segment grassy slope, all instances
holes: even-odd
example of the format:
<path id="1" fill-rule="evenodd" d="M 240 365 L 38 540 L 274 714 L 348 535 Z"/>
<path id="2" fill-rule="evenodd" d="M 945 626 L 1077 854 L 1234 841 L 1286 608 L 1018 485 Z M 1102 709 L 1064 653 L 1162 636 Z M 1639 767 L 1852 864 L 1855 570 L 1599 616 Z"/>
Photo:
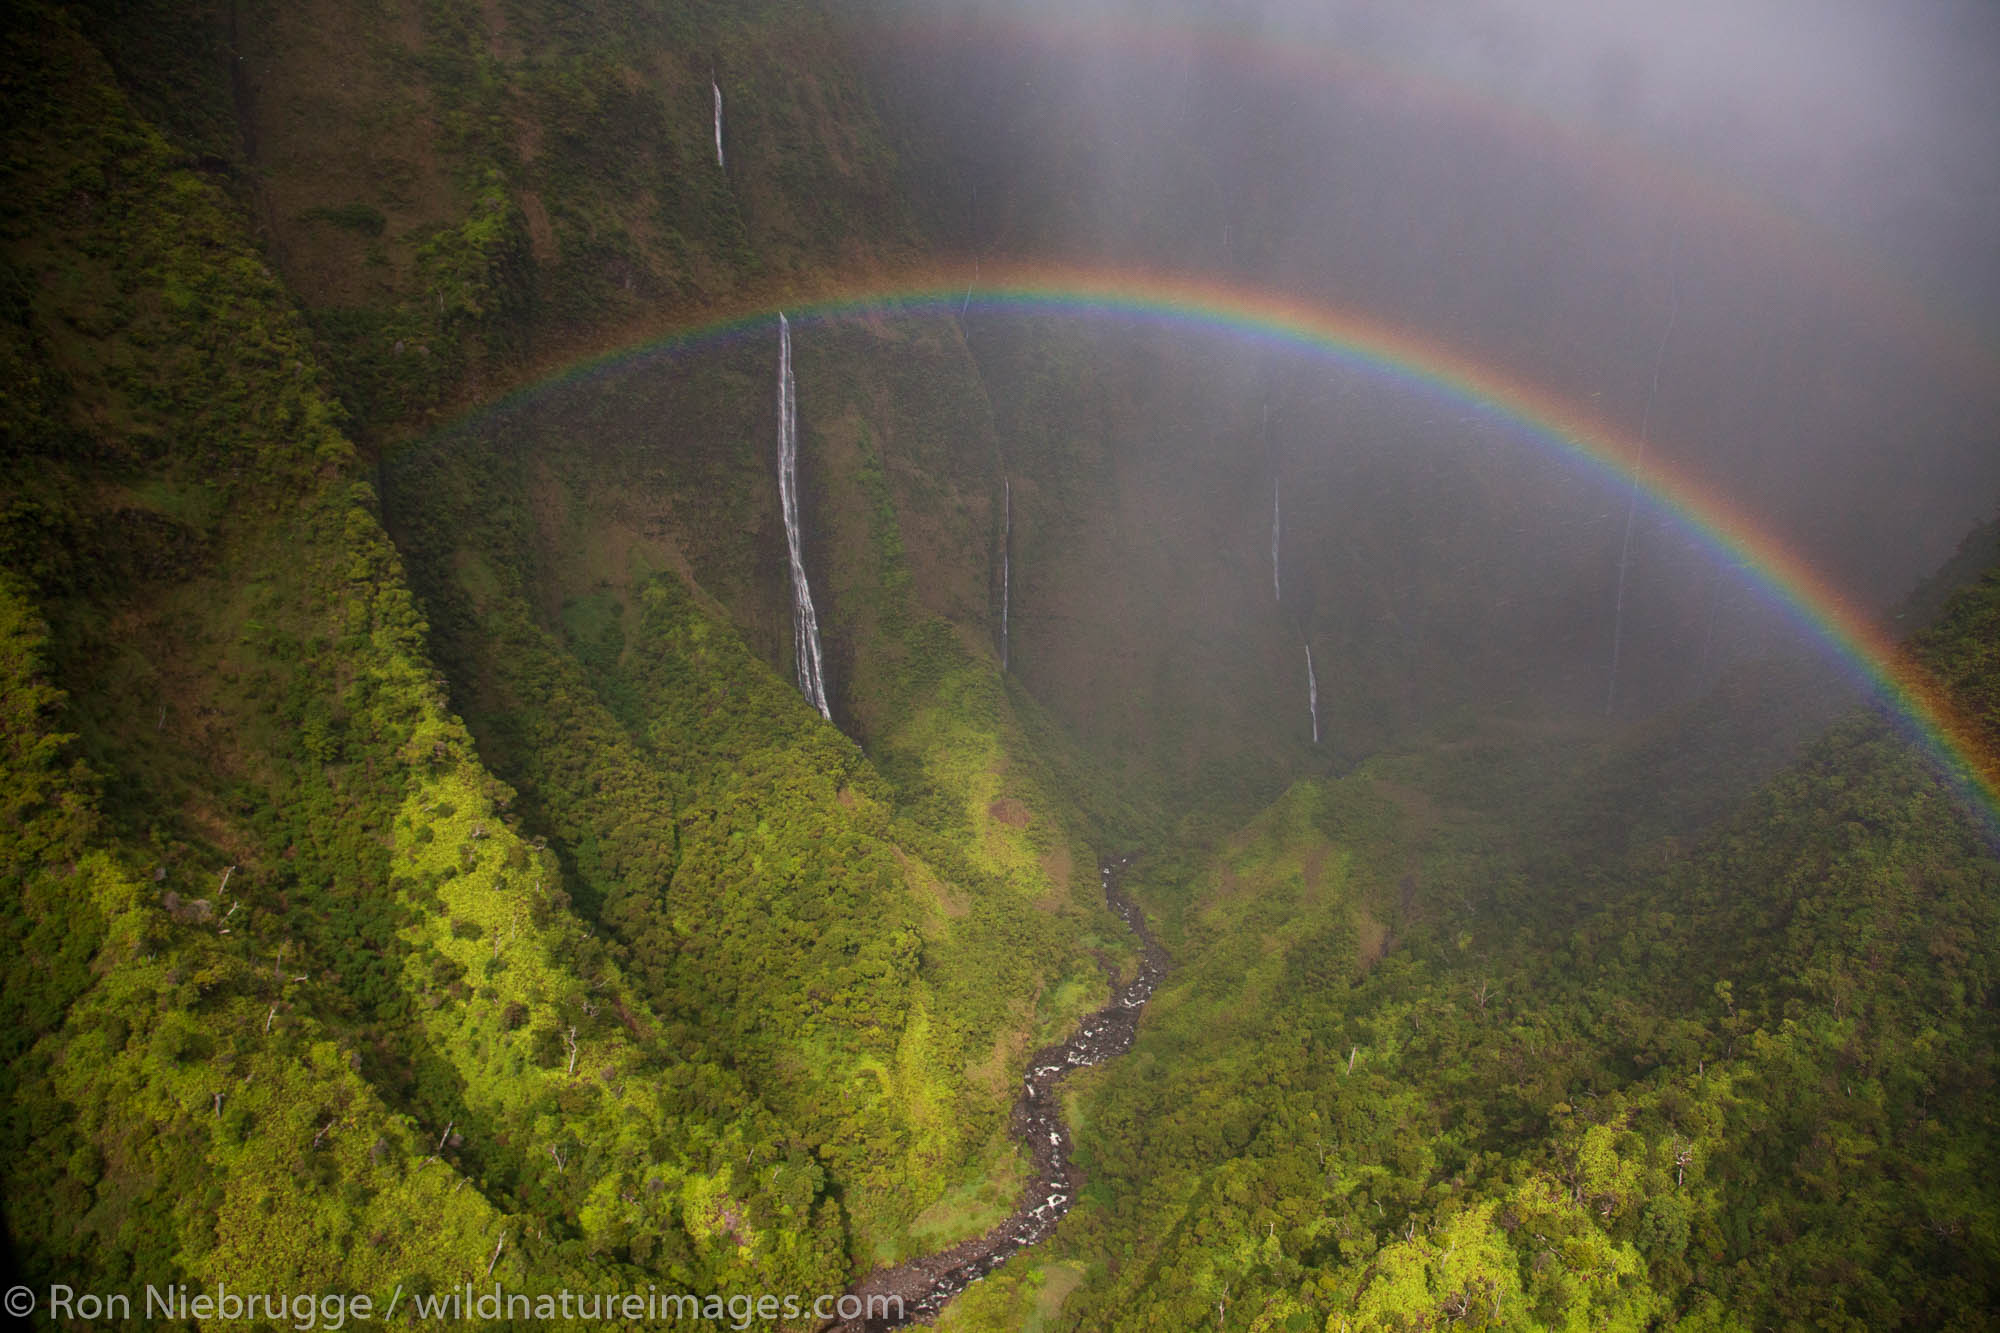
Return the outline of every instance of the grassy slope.
<path id="1" fill-rule="evenodd" d="M 1338 783 L 1301 783 L 1207 861 L 1155 866 L 1141 884 L 1181 959 L 1129 1060 L 1090 1075 L 1078 1090 L 1090 1187 L 1044 1263 L 1007 1272 L 968 1296 L 947 1322 L 959 1328 L 1015 1327 L 1071 1264 L 1090 1268 L 1060 1316 L 1089 1326 L 1266 1328 L 1484 1326 L 1979 1327 L 2000 1283 L 2000 1214 L 1992 1195 L 1996 860 L 1993 845 L 1935 772 L 1871 716 L 1840 724 L 1691 849 L 1671 817 L 1633 844 L 1604 820 L 1599 783 L 1629 784 L 1631 759 L 1517 736 L 1470 737 L 1399 760 L 1380 759 Z M 1946 608 L 1920 650 L 1974 717 L 1994 718 L 2000 573 L 1991 573 Z"/>
<path id="2" fill-rule="evenodd" d="M 368 1292 L 383 1300 L 394 1283 L 424 1275 L 441 1282 L 475 1269 L 478 1255 L 507 1225 L 506 1212 L 449 1166 L 425 1167 L 429 1136 L 352 1071 L 338 1039 L 312 1012 L 309 984 L 261 965 L 212 926 L 176 919 L 147 870 L 145 848 L 122 844 L 97 810 L 87 771 L 61 765 L 66 737 L 46 729 L 62 698 L 32 675 L 46 657 L 45 628 L 12 585 L 1 596 L 13 754 L 4 774 L 13 804 L 4 863 L 26 892 L 7 914 L 9 943 L 49 968 L 9 983 L 9 1198 L 37 1204 L 12 1210 L 13 1229 L 33 1272 L 76 1277 L 108 1290 L 226 1275 L 231 1282 Z"/>
<path id="3" fill-rule="evenodd" d="M 828 270 L 896 264 L 921 245 L 891 187 L 888 159 L 833 22 L 814 5 L 654 4 L 631 0 L 576 9 L 498 0 L 428 0 L 416 6 L 329 3 L 242 7 L 235 20 L 236 98 L 260 216 L 276 258 L 313 319 L 369 439 L 396 438 L 424 425 L 441 403 L 479 401 L 502 385 L 643 330 L 683 325 L 752 291 L 780 291 Z M 714 161 L 710 77 L 724 90 L 727 170 Z"/>
<path id="4" fill-rule="evenodd" d="M 1071 784 L 1041 761 L 975 632 L 983 590 L 962 574 L 978 564 L 982 426 L 933 411 L 935 400 L 966 401 L 948 339 L 817 326 L 800 332 L 801 388 L 828 566 L 818 588 L 841 718 L 864 738 L 870 758 L 814 717 L 794 690 L 747 651 L 707 591 L 767 577 L 779 534 L 770 468 L 773 388 L 769 345 L 617 369 L 475 421 L 394 461 L 388 470 L 398 535 L 411 555 L 463 708 L 486 752 L 523 793 L 529 820 L 565 857 L 574 895 L 617 933 L 662 1013 L 684 1014 L 690 1039 L 715 1043 L 824 1161 L 854 1220 L 857 1258 L 890 1257 L 995 1217 L 1015 1163 L 1003 1130 L 1017 1060 L 1102 994 L 1086 946 L 1125 947 L 1095 899 L 1093 835 L 1067 803 Z M 914 567 L 903 534 L 941 514 L 970 529 L 964 558 Z"/>
<path id="5" fill-rule="evenodd" d="M 996 679 L 985 634 L 993 445 L 1065 417 L 995 427 L 949 326 L 821 326 L 800 335 L 815 562 L 855 748 L 815 721 L 764 663 L 784 659 L 783 583 L 768 473 L 770 358 L 752 345 L 661 377 L 668 412 L 547 400 L 384 473 L 449 683 L 342 434 L 334 390 L 378 441 L 652 307 L 688 311 L 840 255 L 878 208 L 867 119 L 821 27 L 697 12 L 667 41 L 618 9 L 564 27 L 520 7 L 432 4 L 413 26 L 386 10 L 342 11 L 355 77 L 326 80 L 314 10 L 251 10 L 256 85 L 236 89 L 265 179 L 246 187 L 199 67 L 213 28 L 179 27 L 188 59 L 117 71 L 176 125 L 178 149 L 140 120 L 91 44 L 144 33 L 97 5 L 84 32 L 47 6 L 10 16 L 6 246 L 5 550 L 11 865 L 28 888 L 7 929 L 31 967 L 11 986 L 10 1197 L 61 1199 L 24 1239 L 31 1265 L 115 1279 L 248 1273 L 275 1286 L 474 1277 L 503 1233 L 502 1275 L 800 1287 L 974 1228 L 1004 1205 L 1001 1116 L 1015 1059 L 1099 993 L 1082 949 L 1117 940 L 1093 902 L 1087 849 L 1144 821 L 1088 824 L 1069 802 L 1109 808 L 1025 696 Z M 1406 1324 L 1494 1301 L 1513 1318 L 1697 1308 L 1704 1290 L 1753 1309 L 1823 1287 L 1814 1318 L 1940 1317 L 1992 1290 L 1984 1137 L 1936 1128 L 1983 1123 L 1986 971 L 1991 870 L 1922 772 L 1864 726 L 1826 743 L 1694 862 L 1643 839 L 1608 876 L 1520 834 L 1554 767 L 1508 769 L 1519 742 L 1461 745 L 1292 792 L 1212 867 L 1155 865 L 1154 903 L 1186 963 L 1138 1054 L 1083 1084 L 1076 1117 L 1097 1184 L 1048 1263 L 982 1286 L 953 1318 L 1008 1323 L 1025 1276 L 1040 1317 L 1309 1322 L 1328 1310 Z M 743 194 L 706 182 L 700 43 L 760 71 L 741 95 Z M 1991 718 L 1991 584 L 1944 616 L 1931 651 Z M 312 319 L 303 325 L 248 236 L 246 207 Z M 1069 477 L 1089 450 L 1051 435 L 1048 477 Z M 1241 795 L 1266 779 L 1232 772 L 1181 777 Z M 1566 840 L 1605 832 L 1588 802 L 1562 822 Z M 1884 999 L 1877 973 L 1924 979 Z"/>
<path id="6" fill-rule="evenodd" d="M 296 314 L 253 248 L 234 204 L 131 112 L 103 62 L 61 10 L 27 6 L 9 17 L 9 108 L 7 357 L 24 372 L 6 410 L 9 667 L 19 688 L 10 833 L 30 889 L 7 915 L 13 941 L 70 940 L 14 988 L 8 1197 L 73 1205 L 13 1211 L 29 1270 L 113 1282 L 170 1278 L 367 1289 L 390 1275 L 440 1286 L 483 1273 L 504 1233 L 498 1276 L 554 1284 L 629 1264 L 688 1286 L 826 1288 L 841 1272 L 839 1208 L 818 1191 L 819 1172 L 728 1070 L 678 1054 L 620 969 L 563 903 L 555 859 L 514 830 L 510 791 L 483 770 L 428 661 L 419 620 Z M 29 684 L 47 676 L 70 696 L 61 713 Z"/>
<path id="7" fill-rule="evenodd" d="M 216 140 L 180 65 L 228 67 L 242 134 L 235 161 L 275 262 L 308 311 L 364 446 L 388 446 L 579 356 L 823 285 L 922 263 L 954 195 L 914 130 L 904 145 L 876 109 L 855 11 L 799 4 L 609 4 L 578 11 L 504 0 L 361 5 L 244 6 L 204 29 L 105 15 L 106 37 L 139 49 L 181 32 L 164 72 L 134 58 L 131 77 L 164 105 L 188 108 L 190 137 Z M 1000 327 L 971 316 L 1000 419 L 996 448 L 956 456 L 1011 473 L 1017 492 L 1016 663 L 1042 701 L 1132 786 L 1169 782 L 1183 801 L 1225 791 L 1247 812 L 1297 774 L 1343 767 L 1466 700 L 1531 708 L 1595 697 L 1596 681 L 1556 680 L 1548 627 L 1523 592 L 1547 583 L 1551 560 L 1588 573 L 1610 567 L 1605 551 L 1524 549 L 1493 559 L 1551 496 L 1539 467 L 1454 454 L 1413 467 L 1364 442 L 1389 428 L 1347 400 L 1323 402 L 1324 367 L 1257 367 L 1216 346 L 1165 348 L 1115 334 Z M 990 622 L 991 480 L 965 487 L 942 455 L 899 458 L 878 394 L 847 415 L 848 385 L 807 385 L 808 455 L 848 470 L 865 420 L 903 517 L 903 535 L 921 600 L 963 628 Z M 688 548 L 701 580 L 767 662 L 783 663 L 783 584 L 769 564 L 722 579 Z M 1270 465 L 1288 452 L 1294 601 L 1281 610 L 1263 599 Z M 830 617 L 834 649 L 863 704 L 876 648 L 864 619 Z M 1316 750 L 1305 741 L 1301 625 L 1319 654 L 1329 742 Z M 987 394 L 937 395 L 904 381 L 894 389 L 939 432 Z M 1451 536 L 1416 557 L 1392 559 L 1417 512 Z M 728 167 L 715 166 L 709 76 L 724 90 Z M 691 507 L 674 527 L 690 548 L 719 530 Z M 824 552 L 860 551 L 859 531 L 828 524 Z M 1465 669 L 1471 645 L 1519 670 Z M 701 414 L 727 436 L 730 405 L 709 403 Z M 964 384 L 970 371 L 957 347 L 943 383 Z M 1276 401 L 1276 435 L 1259 427 L 1259 408 Z M 761 405 L 762 373 L 738 387 Z M 816 353 L 801 340 L 802 377 Z"/>
<path id="8" fill-rule="evenodd" d="M 876 108 L 865 46 L 875 39 L 851 9 L 799 4 L 607 4 L 574 11 L 512 0 L 221 6 L 185 0 L 82 4 L 127 81 L 252 207 L 270 257 L 306 310 L 362 447 L 386 449 L 580 356 L 820 286 L 924 262 L 955 196 L 915 127 L 902 143 Z M 1367 440 L 1393 430 L 1340 392 L 1325 402 L 1324 367 L 1256 366 L 1216 347 L 1162 347 L 1035 322 L 1009 330 L 973 315 L 977 347 L 1000 417 L 995 449 L 957 454 L 1012 474 L 1017 494 L 1015 652 L 1022 679 L 1127 784 L 1252 810 L 1297 774 L 1339 769 L 1465 702 L 1530 710 L 1595 698 L 1598 682 L 1573 679 L 1532 596 L 1555 561 L 1587 582 L 1611 560 L 1588 541 L 1556 552 L 1511 536 L 1550 501 L 1550 477 L 1472 452 L 1399 463 Z M 840 386 L 805 397 L 824 434 L 807 449 L 854 465 L 855 420 L 867 421 L 897 503 L 919 599 L 971 634 L 992 629 L 991 540 L 992 481 L 931 490 L 943 456 L 899 458 L 878 400 L 844 416 Z M 767 662 L 783 663 L 783 584 L 769 564 L 720 574 L 699 559 L 715 515 L 690 506 L 674 526 L 703 583 Z M 1293 600 L 1282 610 L 1264 600 L 1270 464 L 1287 455 Z M 874 643 L 861 617 L 833 620 L 834 647 L 865 704 Z M 1304 732 L 1301 627 L 1314 639 L 1329 740 L 1316 750 Z M 987 397 L 897 386 L 937 431 Z M 724 89 L 728 167 L 715 166 L 709 76 Z M 1448 536 L 1409 559 L 1404 538 L 1417 512 Z M 828 555 L 855 549 L 863 525 L 823 531 Z M 947 384 L 967 381 L 963 349 L 951 348 Z M 724 497 L 747 491 L 743 476 L 724 475 Z M 734 408 L 709 403 L 703 417 L 726 422 Z M 738 387 L 760 403 L 761 374 Z M 1275 400 L 1275 435 L 1258 420 Z"/>
<path id="9" fill-rule="evenodd" d="M 523 8 L 437 5 L 418 12 L 240 10 L 232 33 L 198 7 L 80 7 L 124 83 L 202 157 L 183 157 L 136 120 L 82 36 L 64 38 L 101 102 L 42 87 L 21 96 L 52 118 L 44 175 L 76 172 L 77 138 L 110 121 L 147 140 L 143 171 L 121 162 L 117 183 L 177 200 L 119 200 L 124 231 L 54 254 L 37 223 L 58 211 L 56 185 L 29 179 L 13 231 L 23 288 L 67 283 L 21 311 L 22 364 L 65 373 L 44 406 L 110 451 L 86 465 L 41 465 L 10 508 L 10 558 L 41 566 L 84 753 L 111 782 L 119 819 L 161 848 L 176 887 L 232 865 L 232 926 L 322 985 L 313 1002 L 368 1084 L 402 1114 L 459 1127 L 452 1157 L 506 1207 L 535 1214 L 546 1245 L 688 1275 L 732 1262 L 810 1274 L 842 1243 L 863 1263 L 978 1226 L 1003 1206 L 988 1180 L 1014 1169 L 1003 1126 L 1012 1065 L 1102 989 L 1083 948 L 1118 939 L 1094 899 L 1092 838 L 1023 730 L 982 642 L 990 440 L 954 329 L 805 334 L 800 351 L 843 712 L 890 774 L 888 785 L 736 641 L 778 658 L 785 630 L 769 560 L 775 518 L 760 447 L 670 451 L 659 488 L 631 487 L 602 432 L 531 476 L 407 522 L 460 706 L 524 798 L 490 778 L 439 697 L 425 636 L 334 422 L 331 388 L 379 440 L 439 404 L 659 302 L 691 311 L 777 269 L 823 264 L 881 213 L 865 111 L 811 14 L 687 11 L 656 32 L 634 10 L 561 21 Z M 742 77 L 730 90 L 733 189 L 704 162 L 707 124 L 672 113 L 702 49 Z M 696 385 L 685 440 L 769 408 L 768 366 Z M 267 463 L 288 427 L 322 443 L 321 473 L 245 491 L 240 456 Z M 335 371 L 331 386 L 234 215 L 248 207 Z M 110 573 L 69 569 L 114 520 L 160 546 Z M 238 143 L 204 108 L 234 55 Z M 696 573 L 730 605 L 690 596 L 665 572 Z M 418 530 L 453 523 L 468 541 L 442 552 Z M 239 339 L 243 320 L 282 328 L 275 347 Z M 116 423 L 128 387 L 163 399 Z M 908 241 L 893 225 L 868 243 L 878 258 Z M 745 1173 L 765 1155 L 800 1183 Z M 389 491 L 432 474 L 395 461 Z"/>

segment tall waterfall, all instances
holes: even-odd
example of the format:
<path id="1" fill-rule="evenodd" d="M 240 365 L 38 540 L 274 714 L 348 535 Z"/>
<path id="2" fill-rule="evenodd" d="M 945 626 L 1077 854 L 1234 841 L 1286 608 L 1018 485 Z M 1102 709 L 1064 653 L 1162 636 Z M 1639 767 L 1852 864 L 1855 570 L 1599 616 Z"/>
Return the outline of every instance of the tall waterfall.
<path id="1" fill-rule="evenodd" d="M 714 134 L 718 168 L 725 168 L 723 141 L 723 100 L 718 84 L 712 78 L 712 85 L 714 116 Z"/>
<path id="2" fill-rule="evenodd" d="M 1305 646 L 1305 655 L 1308 678 L 1308 695 L 1312 726 L 1312 741 L 1316 745 L 1320 743 L 1320 729 L 1317 705 L 1317 687 L 1309 641 Z"/>
<path id="3" fill-rule="evenodd" d="M 1633 542 L 1633 534 L 1641 486 L 1641 471 L 1664 359 L 1678 314 L 1679 288 L 1676 280 L 1671 286 L 1668 314 L 1653 363 L 1651 381 L 1642 418 L 1634 460 L 1617 575 L 1613 632 L 1604 712 L 1608 718 L 1615 711 L 1617 681 L 1620 663 L 1627 580 Z M 1676 233 L 1673 254 L 1678 254 L 1678 237 Z"/>
<path id="4" fill-rule="evenodd" d="M 801 692 L 828 721 L 830 716 L 817 620 L 803 562 L 796 473 L 797 457 L 797 417 L 791 341 L 788 319 L 780 312 L 779 414 L 779 488 L 788 549 L 793 609 L 796 676 Z"/>
<path id="5" fill-rule="evenodd" d="M 1274 455 L 1272 472 L 1273 478 L 1273 513 L 1271 537 L 1271 567 L 1274 601 L 1282 602 L 1280 571 L 1281 557 L 1281 480 Z M 1267 400 L 1262 406 L 1261 436 L 1265 449 L 1269 453 L 1269 405 Z"/>
<path id="6" fill-rule="evenodd" d="M 1000 654 L 1002 671 L 1006 672 L 1010 665 L 1011 532 L 1011 482 L 1003 476 L 1003 508 L 1001 613 L 1000 628 Z"/>
<path id="7" fill-rule="evenodd" d="M 1281 539 L 1281 512 L 1280 481 L 1274 476 L 1274 500 L 1271 542 L 1271 557 L 1274 600 L 1282 601 L 1280 581 Z"/>

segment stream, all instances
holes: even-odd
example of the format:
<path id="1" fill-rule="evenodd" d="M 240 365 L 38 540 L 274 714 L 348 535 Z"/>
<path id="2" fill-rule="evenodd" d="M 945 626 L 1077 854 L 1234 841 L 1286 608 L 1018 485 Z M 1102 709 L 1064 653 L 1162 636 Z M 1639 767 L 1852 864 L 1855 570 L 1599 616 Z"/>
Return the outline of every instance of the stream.
<path id="1" fill-rule="evenodd" d="M 1041 1048 L 1031 1057 L 1012 1111 L 1009 1132 L 1031 1152 L 1031 1174 L 1013 1214 L 981 1235 L 936 1253 L 872 1272 L 851 1290 L 858 1297 L 901 1297 L 902 1317 L 855 1320 L 831 1326 L 828 1333 L 880 1333 L 910 1324 L 932 1322 L 952 1298 L 1006 1262 L 1012 1255 L 1047 1238 L 1072 1205 L 1080 1178 L 1071 1160 L 1071 1141 L 1056 1098 L 1057 1086 L 1072 1069 L 1096 1065 L 1129 1050 L 1140 1016 L 1167 968 L 1167 954 L 1148 928 L 1142 912 L 1120 887 L 1119 877 L 1132 858 L 1128 855 L 1099 867 L 1106 903 L 1135 934 L 1143 947 L 1135 978 L 1114 990 L 1108 1004 L 1084 1018 L 1067 1040 Z"/>

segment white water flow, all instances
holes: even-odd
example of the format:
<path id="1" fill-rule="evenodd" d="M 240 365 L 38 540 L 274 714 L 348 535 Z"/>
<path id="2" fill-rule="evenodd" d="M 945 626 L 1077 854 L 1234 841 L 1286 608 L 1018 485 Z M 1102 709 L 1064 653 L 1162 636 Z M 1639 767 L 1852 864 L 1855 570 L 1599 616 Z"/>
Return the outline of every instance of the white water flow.
<path id="1" fill-rule="evenodd" d="M 1317 706 L 1317 686 L 1309 642 L 1305 646 L 1305 655 L 1308 678 L 1309 706 L 1312 724 L 1312 740 L 1315 745 L 1320 744 L 1320 730 Z"/>
<path id="2" fill-rule="evenodd" d="M 801 692 L 826 719 L 830 718 L 818 624 L 803 562 L 796 470 L 797 458 L 797 414 L 789 321 L 781 312 L 779 376 L 779 489 L 788 549 L 793 609 L 796 677 Z"/>
<path id="3" fill-rule="evenodd" d="M 1281 507 L 1280 480 L 1275 458 L 1273 458 L 1273 513 L 1271 543 L 1271 566 L 1274 601 L 1282 602 L 1280 575 L 1281 551 Z M 1267 453 L 1269 452 L 1269 405 L 1266 401 L 1262 406 L 1261 436 Z"/>
<path id="4" fill-rule="evenodd" d="M 1653 409 L 1657 395 L 1662 365 L 1678 313 L 1678 282 L 1670 287 L 1670 309 L 1654 361 L 1650 386 L 1642 418 L 1634 461 L 1619 564 L 1614 609 L 1614 630 L 1609 667 L 1605 714 L 1608 718 L 1614 712 L 1622 639 L 1622 624 L 1634 527 L 1641 486 L 1641 473 Z"/>
<path id="5" fill-rule="evenodd" d="M 1002 588 L 1000 634 L 1000 654 L 1003 673 L 1009 669 L 1010 662 L 1011 504 L 1011 488 L 1009 480 L 1003 477 Z"/>
<path id="6" fill-rule="evenodd" d="M 723 141 L 723 101 L 718 82 L 712 81 L 714 116 L 714 134 L 718 168 L 725 168 Z"/>
<path id="7" fill-rule="evenodd" d="M 1697 677 L 1697 688 L 1706 687 L 1714 642 L 1717 616 L 1721 598 L 1720 574 L 1716 572 L 1711 574 L 1709 594 L 1709 602 L 1702 650 Z"/>
<path id="8" fill-rule="evenodd" d="M 1280 568 L 1281 550 L 1281 504 L 1279 482 L 1274 476 L 1274 499 L 1271 546 L 1272 575 L 1274 600 L 1281 602 Z"/>

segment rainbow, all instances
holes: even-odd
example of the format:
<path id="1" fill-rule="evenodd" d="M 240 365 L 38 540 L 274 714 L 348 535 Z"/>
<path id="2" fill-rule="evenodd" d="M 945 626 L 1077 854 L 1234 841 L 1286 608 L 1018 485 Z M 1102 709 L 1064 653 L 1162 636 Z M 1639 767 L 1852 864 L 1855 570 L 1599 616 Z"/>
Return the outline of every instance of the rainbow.
<path id="1" fill-rule="evenodd" d="M 1485 133 L 1527 158 L 1554 162 L 1655 204 L 1663 214 L 1706 223 L 1716 234 L 1756 244 L 1762 262 L 1792 270 L 1819 292 L 1839 292 L 1893 326 L 1900 342 L 1924 348 L 1931 362 L 1982 393 L 2000 383 L 2000 341 L 1946 295 L 1922 289 L 1825 224 L 1726 175 L 1634 138 L 1595 132 L 1521 98 L 1409 63 L 1398 63 L 1301 32 L 1279 32 L 1191 14 L 1079 12 L 1055 6 L 1033 6 L 1020 10 L 941 10 L 924 23 L 901 20 L 881 31 L 880 41 L 977 50 L 1004 43 L 1060 55 L 1086 50 L 1148 61 L 1162 71 L 1188 68 L 1196 53 L 1251 80 L 1340 90 L 1363 105 L 1431 116 Z"/>
<path id="2" fill-rule="evenodd" d="M 1421 393 L 1446 396 L 1505 424 L 1565 460 L 1618 486 L 1638 484 L 1649 501 L 1717 555 L 1740 566 L 1790 617 L 1845 658 L 1915 741 L 1930 752 L 2000 830 L 2000 758 L 1929 673 L 1842 592 L 1713 487 L 1679 469 L 1612 422 L 1550 392 L 1472 359 L 1449 346 L 1361 314 L 1188 275 L 1039 266 L 981 273 L 933 269 L 779 303 L 767 301 L 575 364 L 552 379 L 586 377 L 638 356 L 716 344 L 771 330 L 781 307 L 796 324 L 888 315 L 960 316 L 967 308 L 1114 318 L 1284 347 L 1335 360 Z M 552 380 L 509 393 L 505 401 L 518 401 Z"/>

